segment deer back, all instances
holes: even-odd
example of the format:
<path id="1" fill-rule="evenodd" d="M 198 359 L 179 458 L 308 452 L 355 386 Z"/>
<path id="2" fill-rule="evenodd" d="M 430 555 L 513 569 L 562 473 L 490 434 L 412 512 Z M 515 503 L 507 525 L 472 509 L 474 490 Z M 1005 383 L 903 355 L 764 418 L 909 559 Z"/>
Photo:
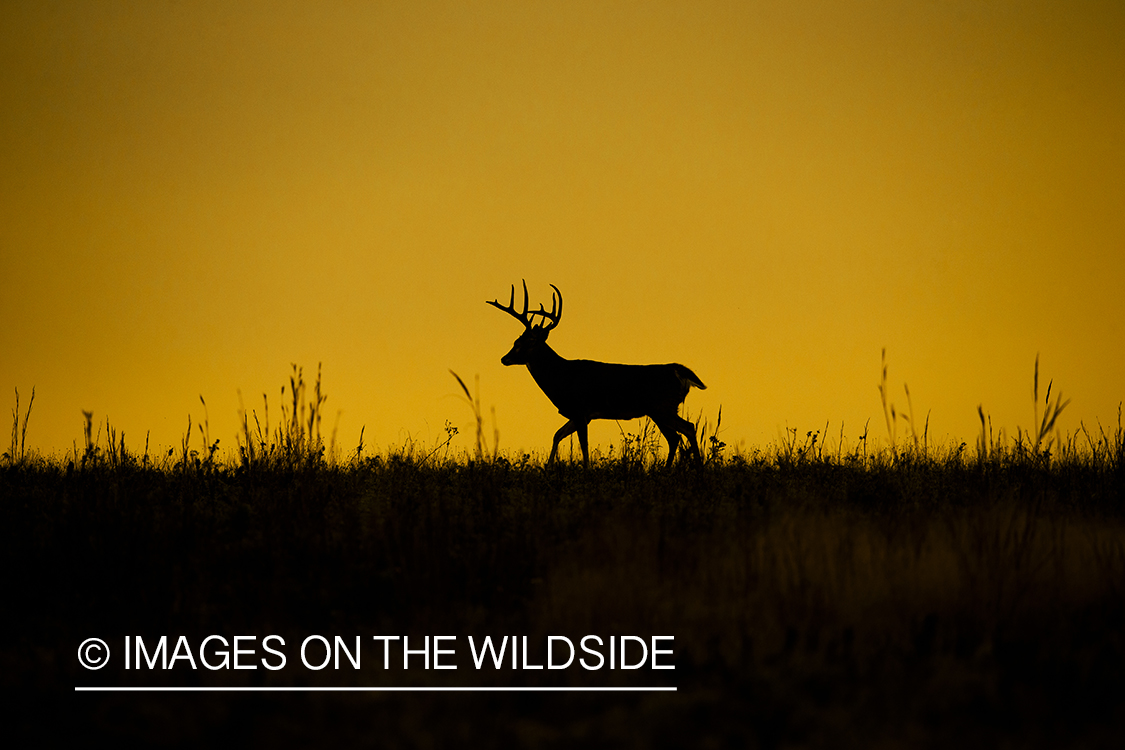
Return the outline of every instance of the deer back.
<path id="1" fill-rule="evenodd" d="M 567 360 L 559 358 L 549 362 L 528 364 L 529 370 L 536 382 L 564 417 L 571 419 L 631 419 L 654 414 L 675 413 L 686 397 L 691 386 L 705 387 L 689 369 L 679 364 L 631 365 L 584 360 Z"/>

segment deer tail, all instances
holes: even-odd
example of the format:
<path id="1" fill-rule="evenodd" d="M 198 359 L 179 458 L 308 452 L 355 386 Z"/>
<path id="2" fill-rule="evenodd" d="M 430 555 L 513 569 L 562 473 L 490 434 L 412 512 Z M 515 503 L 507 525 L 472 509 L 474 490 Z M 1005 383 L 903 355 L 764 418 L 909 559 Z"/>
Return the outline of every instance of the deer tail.
<path id="1" fill-rule="evenodd" d="M 685 366 L 678 364 L 673 364 L 674 371 L 685 387 L 689 389 L 693 386 L 702 390 L 706 389 L 706 386 L 694 372 Z"/>

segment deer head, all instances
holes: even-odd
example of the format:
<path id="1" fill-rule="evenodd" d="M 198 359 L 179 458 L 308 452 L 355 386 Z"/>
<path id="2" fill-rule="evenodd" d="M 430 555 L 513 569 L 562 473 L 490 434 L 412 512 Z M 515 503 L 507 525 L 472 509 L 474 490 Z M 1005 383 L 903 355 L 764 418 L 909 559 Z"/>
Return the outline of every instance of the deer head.
<path id="1" fill-rule="evenodd" d="M 517 319 L 524 325 L 525 331 L 515 340 L 512 349 L 500 360 L 505 366 L 527 364 L 545 344 L 550 331 L 558 325 L 562 314 L 562 294 L 552 283 L 552 309 L 549 313 L 541 303 L 539 311 L 529 311 L 528 293 L 525 280 L 523 284 L 524 300 L 522 313 L 517 313 L 514 306 L 515 296 L 514 284 L 512 288 L 509 306 L 503 306 L 496 300 L 486 302 Z M 537 326 L 532 323 L 534 316 L 540 316 L 542 320 Z"/>

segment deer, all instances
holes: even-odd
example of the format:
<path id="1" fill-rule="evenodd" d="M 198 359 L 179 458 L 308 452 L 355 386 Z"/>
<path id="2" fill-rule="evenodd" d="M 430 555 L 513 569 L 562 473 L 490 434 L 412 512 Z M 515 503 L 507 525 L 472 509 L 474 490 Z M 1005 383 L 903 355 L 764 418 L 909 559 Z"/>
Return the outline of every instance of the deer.
<path id="1" fill-rule="evenodd" d="M 706 389 L 702 381 L 686 366 L 676 363 L 644 365 L 619 364 L 579 359 L 564 359 L 547 344 L 548 335 L 561 322 L 563 303 L 561 291 L 552 283 L 552 307 L 549 313 L 541 303 L 539 309 L 530 311 L 527 284 L 523 281 L 524 300 L 522 313 L 515 310 L 515 288 L 513 283 L 509 303 L 506 307 L 497 300 L 485 302 L 517 319 L 525 329 L 501 360 L 504 366 L 525 365 L 538 386 L 567 421 L 555 434 L 548 464 L 555 461 L 560 441 L 577 432 L 583 456 L 583 466 L 589 468 L 588 425 L 594 419 L 626 420 L 647 416 L 654 422 L 668 442 L 669 450 L 665 466 L 670 467 L 681 444 L 680 434 L 687 437 L 692 455 L 697 464 L 702 462 L 694 425 L 677 414 L 691 388 Z M 537 316 L 540 320 L 537 325 L 532 323 Z"/>

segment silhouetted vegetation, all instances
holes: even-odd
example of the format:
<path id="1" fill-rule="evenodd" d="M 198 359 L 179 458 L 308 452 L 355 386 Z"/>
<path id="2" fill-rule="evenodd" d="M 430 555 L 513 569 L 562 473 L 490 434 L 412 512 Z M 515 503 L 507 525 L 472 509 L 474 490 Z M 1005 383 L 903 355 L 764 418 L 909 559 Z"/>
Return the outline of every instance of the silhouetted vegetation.
<path id="1" fill-rule="evenodd" d="M 748 453 L 729 452 L 715 427 L 701 431 L 704 465 L 659 466 L 659 433 L 645 424 L 586 469 L 486 449 L 477 399 L 477 450 L 460 456 L 446 444 L 366 456 L 362 446 L 340 457 L 319 438 L 320 382 L 308 398 L 297 370 L 279 427 L 244 416 L 237 457 L 221 461 L 205 428 L 196 427 L 205 450 L 136 456 L 106 427 L 108 447 L 100 447 L 87 419 L 85 451 L 57 461 L 13 452 L 0 468 L 5 600 L 4 683 L 34 689 L 22 720 L 33 729 L 62 705 L 85 731 L 159 744 L 196 745 L 222 737 L 285 745 L 370 741 L 392 746 L 452 744 L 478 738 L 499 746 L 629 745 L 634 746 L 980 746 L 1112 746 L 1125 732 L 1125 439 L 1122 429 L 1049 440 L 1042 434 L 937 449 L 919 436 L 904 448 L 829 447 L 814 430 Z M 103 672 L 85 672 L 73 657 L 80 640 L 94 634 L 116 644 L 126 635 L 204 637 L 213 633 L 262 635 L 521 634 L 541 642 L 549 635 L 674 634 L 676 671 L 643 676 L 642 684 L 676 684 L 677 694 L 372 694 L 207 695 L 73 694 L 78 684 L 363 684 L 378 675 L 384 684 L 630 684 L 623 672 L 220 672 L 125 673 L 117 661 Z"/>

